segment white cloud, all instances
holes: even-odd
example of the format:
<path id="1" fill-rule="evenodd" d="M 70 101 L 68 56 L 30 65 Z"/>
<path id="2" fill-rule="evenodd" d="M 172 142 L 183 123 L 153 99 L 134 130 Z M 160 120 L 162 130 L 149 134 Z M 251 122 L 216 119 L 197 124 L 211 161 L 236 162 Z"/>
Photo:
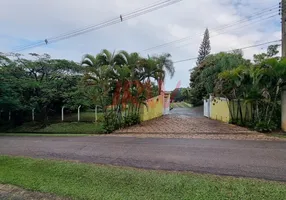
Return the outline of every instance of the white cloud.
<path id="1" fill-rule="evenodd" d="M 83 54 L 88 53 L 97 54 L 101 49 L 106 48 L 112 51 L 123 49 L 130 51 L 139 51 L 167 42 L 189 36 L 193 38 L 172 46 L 141 53 L 144 55 L 163 52 L 169 52 L 173 55 L 174 61 L 197 56 L 197 52 L 201 41 L 201 37 L 206 27 L 212 29 L 233 22 L 260 10 L 278 4 L 276 0 L 204 0 L 196 1 L 184 0 L 181 2 L 170 6 L 136 18 L 131 20 L 73 38 L 56 43 L 49 47 L 41 47 L 24 52 L 28 52 L 35 51 L 40 53 L 49 52 L 53 57 L 72 59 L 76 61 L 80 61 Z M 85 0 L 78 1 L 60 0 L 41 1 L 31 0 L 21 1 L 17 0 L 1 1 L 0 22 L 1 26 L 0 47 L 0 51 L 8 51 L 18 45 L 23 45 L 23 43 L 16 44 L 21 40 L 34 41 L 43 40 L 48 37 L 54 36 L 93 24 L 97 24 L 129 12 L 158 1 L 159 0 L 107 0 L 103 1 Z M 265 23 L 261 23 L 228 32 L 219 36 L 211 38 L 212 51 L 217 52 L 247 46 L 280 38 L 281 34 L 279 30 L 279 16 L 276 21 L 270 20 Z M 182 81 L 182 86 L 188 86 L 189 82 L 189 69 L 194 66 L 195 60 L 194 61 L 179 63 L 175 64 L 177 72 L 172 80 L 168 79 L 165 87 L 169 90 L 175 87 L 176 83 L 180 80 Z M 245 50 L 245 56 L 249 58 L 254 53 L 260 53 L 261 47 Z"/>

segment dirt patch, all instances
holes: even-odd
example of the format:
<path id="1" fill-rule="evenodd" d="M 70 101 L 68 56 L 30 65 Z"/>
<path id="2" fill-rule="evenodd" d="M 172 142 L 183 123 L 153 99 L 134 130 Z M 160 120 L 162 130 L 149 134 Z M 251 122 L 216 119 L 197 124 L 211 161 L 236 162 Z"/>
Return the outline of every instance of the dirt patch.
<path id="1" fill-rule="evenodd" d="M 64 198 L 58 197 L 54 195 L 45 193 L 36 192 L 25 190 L 15 186 L 0 184 L 0 199 L 3 200 L 68 200 L 68 198 Z"/>

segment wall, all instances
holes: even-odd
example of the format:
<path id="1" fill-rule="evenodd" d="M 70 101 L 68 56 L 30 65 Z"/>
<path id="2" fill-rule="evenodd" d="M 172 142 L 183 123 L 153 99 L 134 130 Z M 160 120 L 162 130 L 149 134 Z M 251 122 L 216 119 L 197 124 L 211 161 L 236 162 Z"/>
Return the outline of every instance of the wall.
<path id="1" fill-rule="evenodd" d="M 241 120 L 242 117 L 242 121 L 251 121 L 252 119 L 252 114 L 251 103 L 248 103 L 242 100 L 238 103 L 238 101 L 236 100 L 234 100 L 230 102 L 229 107 L 231 118 L 233 118 L 235 120 Z M 241 110 L 241 114 L 240 112 Z"/>
<path id="2" fill-rule="evenodd" d="M 141 106 L 140 111 L 140 117 L 141 121 L 145 121 L 159 117 L 163 115 L 164 107 L 164 94 L 163 94 L 156 97 L 149 99 L 146 101 L 147 107 L 144 105 Z"/>
<path id="3" fill-rule="evenodd" d="M 210 99 L 204 99 L 204 116 L 209 118 L 210 116 Z"/>
<path id="4" fill-rule="evenodd" d="M 211 96 L 210 109 L 210 118 L 213 119 L 223 121 L 228 123 L 230 120 L 230 114 L 228 104 L 228 100 L 224 98 L 217 98 L 219 97 L 212 98 Z"/>
<path id="5" fill-rule="evenodd" d="M 222 121 L 227 123 L 231 120 L 241 120 L 241 115 L 243 119 L 243 121 L 247 121 L 251 120 L 252 117 L 251 104 L 246 102 L 242 100 L 238 105 L 238 100 L 229 101 L 225 98 L 214 97 L 210 97 L 210 118 L 216 120 Z M 240 108 L 241 106 L 241 113 L 239 112 Z"/>
<path id="6" fill-rule="evenodd" d="M 165 115 L 170 114 L 170 98 L 171 92 L 165 92 L 164 95 L 164 99 L 163 114 Z"/>

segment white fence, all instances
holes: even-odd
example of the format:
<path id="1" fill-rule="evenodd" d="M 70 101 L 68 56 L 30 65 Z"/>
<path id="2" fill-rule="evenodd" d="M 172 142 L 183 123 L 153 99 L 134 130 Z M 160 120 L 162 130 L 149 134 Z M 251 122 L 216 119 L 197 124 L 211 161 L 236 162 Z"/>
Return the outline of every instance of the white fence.
<path id="1" fill-rule="evenodd" d="M 204 116 L 210 118 L 210 98 L 208 99 L 204 99 Z"/>

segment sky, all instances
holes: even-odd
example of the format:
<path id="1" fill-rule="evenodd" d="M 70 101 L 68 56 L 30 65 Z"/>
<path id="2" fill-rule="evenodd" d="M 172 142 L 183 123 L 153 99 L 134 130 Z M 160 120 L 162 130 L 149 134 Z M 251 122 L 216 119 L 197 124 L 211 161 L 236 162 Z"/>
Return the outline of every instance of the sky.
<path id="1" fill-rule="evenodd" d="M 108 27 L 55 43 L 19 52 L 25 55 L 32 52 L 40 54 L 48 53 L 54 58 L 61 58 L 80 62 L 83 56 L 88 53 L 94 55 L 105 49 L 112 51 L 125 50 L 129 52 L 138 52 L 143 56 L 170 53 L 174 61 L 197 57 L 198 51 L 205 29 L 210 28 L 211 53 L 217 53 L 221 51 L 227 51 L 270 41 L 281 39 L 280 18 L 278 14 L 278 0 L 198 0 L 200 1 L 184 0 L 178 3 L 166 7 Z M 43 41 L 47 38 L 55 36 L 91 25 L 97 24 L 118 17 L 122 14 L 131 12 L 159 1 L 157 0 L 83 0 L 79 1 L 61 0 L 27 0 L 23 1 L 15 0 L 0 0 L 1 11 L 0 16 L 0 52 L 9 52 L 24 45 L 28 45 Z M 165 81 L 165 90 L 171 90 L 177 87 L 188 87 L 190 71 L 195 65 L 196 60 L 192 60 L 173 64 L 176 71 L 173 78 L 167 77 Z M 277 14 L 277 16 L 252 24 L 250 20 L 221 31 L 215 29 L 243 19 L 248 19 L 252 14 L 268 8 L 274 10 L 265 12 L 265 14 L 253 21 L 269 17 Z M 250 60 L 254 54 L 265 52 L 267 45 L 244 50 L 244 56 Z M 160 48 L 144 51 L 146 49 L 189 36 L 187 40 Z"/>

